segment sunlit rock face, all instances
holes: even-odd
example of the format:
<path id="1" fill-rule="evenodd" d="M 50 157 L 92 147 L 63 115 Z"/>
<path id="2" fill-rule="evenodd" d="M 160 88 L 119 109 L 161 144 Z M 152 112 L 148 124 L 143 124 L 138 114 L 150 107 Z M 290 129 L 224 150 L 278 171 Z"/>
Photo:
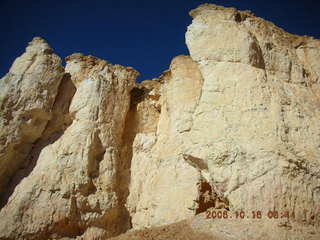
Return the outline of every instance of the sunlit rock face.
<path id="1" fill-rule="evenodd" d="M 74 54 L 68 57 L 65 69 L 61 66 L 60 60 L 44 40 L 35 38 L 23 55 L 15 61 L 10 71 L 0 82 L 1 131 L 0 168 L 1 192 L 0 239 L 104 239 L 118 235 L 128 230 L 179 223 L 182 229 L 202 233 L 213 239 L 320 239 L 320 233 L 320 84 L 320 40 L 309 37 L 292 35 L 249 12 L 209 4 L 205 4 L 190 12 L 193 20 L 186 33 L 186 42 L 191 56 L 178 56 L 173 59 L 169 69 L 156 79 L 135 83 L 138 72 L 131 68 L 112 64 L 92 56 Z M 208 211 L 227 211 L 229 218 L 211 220 L 205 219 Z M 253 219 L 253 212 L 261 211 L 261 219 Z M 280 216 L 270 218 L 269 211 L 277 212 Z M 246 214 L 244 219 L 235 216 L 241 211 Z"/>
<path id="2" fill-rule="evenodd" d="M 91 239 L 92 234 L 106 237 L 121 233 L 130 227 L 129 217 L 125 208 L 119 186 L 119 179 L 117 174 L 121 169 L 119 158 L 126 116 L 130 103 L 130 92 L 134 85 L 138 72 L 131 68 L 115 65 L 91 56 L 84 56 L 80 54 L 75 54 L 67 58 L 66 74 L 61 84 L 56 98 L 51 110 L 52 119 L 45 125 L 45 129 L 29 154 L 29 160 L 34 166 L 24 178 L 19 177 L 23 171 L 18 171 L 13 181 L 18 182 L 18 185 L 9 186 L 15 189 L 0 213 L 0 234 L 5 239 L 46 239 L 68 237 L 75 237 L 81 235 L 86 239 Z M 33 94 L 37 94 L 37 89 L 31 89 Z"/>
<path id="3" fill-rule="evenodd" d="M 319 208 L 319 148 L 320 126 L 318 122 L 319 116 L 319 82 L 320 66 L 315 64 L 320 55 L 320 41 L 310 38 L 296 36 L 287 33 L 268 22 L 254 16 L 250 13 L 209 5 L 203 5 L 189 13 L 194 19 L 186 34 L 186 40 L 192 59 L 197 62 L 203 79 L 202 92 L 193 120 L 193 126 L 187 139 L 194 142 L 188 145 L 188 154 L 203 159 L 208 165 L 210 180 L 219 193 L 228 199 L 231 209 L 265 210 L 276 209 L 295 212 L 297 216 L 303 215 L 303 210 Z M 305 221 L 311 224 L 319 222 L 319 218 L 309 211 Z"/>
<path id="4" fill-rule="evenodd" d="M 0 179 L 0 193 L 2 195 L 10 179 L 18 169 L 27 165 L 27 158 L 34 144 L 41 136 L 48 122 L 52 117 L 51 110 L 58 92 L 59 85 L 64 73 L 60 58 L 56 55 L 47 43 L 42 38 L 34 38 L 27 48 L 23 55 L 16 59 L 8 73 L 0 81 Z"/>

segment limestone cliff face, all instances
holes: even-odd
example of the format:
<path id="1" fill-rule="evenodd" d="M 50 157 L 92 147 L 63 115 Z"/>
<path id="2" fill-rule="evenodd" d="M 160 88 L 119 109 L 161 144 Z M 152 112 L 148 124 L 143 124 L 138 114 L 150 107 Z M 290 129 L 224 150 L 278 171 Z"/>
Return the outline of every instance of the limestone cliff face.
<path id="1" fill-rule="evenodd" d="M 15 172 L 19 168 L 26 164 L 28 155 L 34 144 L 40 137 L 51 117 L 51 111 L 55 98 L 57 94 L 59 85 L 63 75 L 63 69 L 60 58 L 52 52 L 53 51 L 45 41 L 39 38 L 34 38 L 27 48 L 25 53 L 20 57 L 16 59 L 8 74 L 1 79 L 0 84 L 0 160 L 0 194 L 2 194 L 9 180 Z"/>
<path id="2" fill-rule="evenodd" d="M 159 78 L 136 84 L 137 71 L 131 68 L 112 64 L 94 57 L 75 54 L 68 57 L 64 72 L 58 58 L 43 40 L 36 38 L 24 55 L 16 60 L 9 74 L 1 80 L 1 123 L 0 176 L 1 184 L 0 239 L 105 239 L 134 228 L 154 227 L 189 219 L 188 228 L 216 239 L 245 239 L 239 232 L 246 232 L 247 239 L 288 239 L 292 238 L 319 239 L 320 215 L 320 83 L 320 40 L 290 34 L 249 12 L 205 3 L 189 13 L 194 18 L 186 34 L 186 41 L 191 56 L 179 56 L 173 59 L 169 69 Z M 232 219 L 206 220 L 204 212 L 209 209 L 221 209 L 232 213 L 242 210 L 247 213 L 262 211 L 264 219 Z M 290 213 L 290 218 L 267 219 L 268 210 L 277 210 L 279 214 Z"/>
<path id="3" fill-rule="evenodd" d="M 320 41 L 310 38 L 296 36 L 286 33 L 272 24 L 256 17 L 247 12 L 240 12 L 211 5 L 204 5 L 190 12 L 194 19 L 186 34 L 186 40 L 191 56 L 197 63 L 204 80 L 200 100 L 194 115 L 194 122 L 188 138 L 197 142 L 189 146 L 188 153 L 207 162 L 210 174 L 210 180 L 217 192 L 227 198 L 231 209 L 260 209 L 264 211 L 272 209 L 287 210 L 296 214 L 299 219 L 305 218 L 306 223 L 319 225 L 319 173 L 320 153 L 319 148 L 320 126 L 318 122 L 320 116 L 319 105 L 319 86 L 320 66 L 316 64 L 320 56 Z M 310 209 L 304 217 L 305 209 Z"/>
<path id="4" fill-rule="evenodd" d="M 121 233 L 128 228 L 129 218 L 123 203 L 120 201 L 117 174 L 120 170 L 119 161 L 122 138 L 126 115 L 129 108 L 130 92 L 134 85 L 138 73 L 134 69 L 111 64 L 105 61 L 89 56 L 75 54 L 67 58 L 67 65 L 65 70 L 68 74 L 65 78 L 53 107 L 54 118 L 48 124 L 42 136 L 30 154 L 31 161 L 35 161 L 34 167 L 27 176 L 19 182 L 7 203 L 0 213 L 0 234 L 5 239 L 46 239 L 81 236 L 85 239 L 92 239 L 91 232 L 98 236 L 106 237 Z"/>

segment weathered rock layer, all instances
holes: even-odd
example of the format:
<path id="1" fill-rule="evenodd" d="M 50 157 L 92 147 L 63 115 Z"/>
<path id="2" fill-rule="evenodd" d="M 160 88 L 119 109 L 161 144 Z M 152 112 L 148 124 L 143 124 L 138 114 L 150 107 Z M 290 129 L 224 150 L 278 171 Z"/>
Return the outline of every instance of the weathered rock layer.
<path id="1" fill-rule="evenodd" d="M 174 223 L 198 215 L 187 223 L 190 230 L 219 239 L 287 239 L 294 238 L 319 239 L 320 213 L 320 83 L 320 40 L 290 34 L 249 12 L 205 3 L 189 13 L 194 18 L 186 34 L 186 41 L 191 56 L 179 56 L 173 59 L 170 68 L 157 79 L 134 83 L 138 73 L 132 68 L 115 65 L 94 57 L 75 54 L 68 57 L 64 72 L 59 59 L 44 41 L 38 38 L 34 39 L 24 55 L 17 59 L 9 73 L 1 81 L 0 190 L 2 205 L 0 216 L 0 239 L 104 239 L 124 232 L 131 228 L 138 229 Z M 249 215 L 254 211 L 262 211 L 263 219 L 232 219 L 206 220 L 203 211 L 218 209 L 228 212 L 228 216 L 241 211 Z M 270 210 L 278 212 L 280 217 L 270 219 L 266 215 Z M 246 237 L 238 234 L 245 229 Z M 289 213 L 289 218 L 280 216 Z"/>

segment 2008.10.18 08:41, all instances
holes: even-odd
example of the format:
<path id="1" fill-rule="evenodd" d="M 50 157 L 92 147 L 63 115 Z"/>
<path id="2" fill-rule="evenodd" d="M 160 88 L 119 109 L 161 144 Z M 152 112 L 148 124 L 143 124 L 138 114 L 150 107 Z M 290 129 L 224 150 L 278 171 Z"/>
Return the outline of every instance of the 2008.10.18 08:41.
<path id="1" fill-rule="evenodd" d="M 262 211 L 251 211 L 251 213 L 246 213 L 243 211 L 234 211 L 233 213 L 229 211 L 225 210 L 209 210 L 207 211 L 206 212 L 206 218 L 209 219 L 232 219 L 230 218 L 239 219 L 244 219 L 248 218 L 253 219 L 260 219 L 264 216 L 263 215 Z M 289 216 L 294 218 L 294 214 L 290 215 L 289 211 L 282 212 L 280 213 L 277 211 L 269 210 L 266 215 L 269 219 L 288 218 L 289 218 Z"/>

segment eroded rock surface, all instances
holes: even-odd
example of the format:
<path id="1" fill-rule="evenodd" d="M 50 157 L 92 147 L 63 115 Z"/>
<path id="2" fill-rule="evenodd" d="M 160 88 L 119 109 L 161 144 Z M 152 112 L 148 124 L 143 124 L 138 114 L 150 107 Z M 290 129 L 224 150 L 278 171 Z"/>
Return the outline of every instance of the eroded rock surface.
<path id="1" fill-rule="evenodd" d="M 156 133 L 139 135 L 135 138 L 131 172 L 131 185 L 128 206 L 131 212 L 133 227 L 138 229 L 175 222 L 210 208 L 224 209 L 232 212 L 242 210 L 250 213 L 259 210 L 266 213 L 270 210 L 275 210 L 282 214 L 288 212 L 296 218 L 282 219 L 274 225 L 274 219 L 263 222 L 264 228 L 253 223 L 257 230 L 268 231 L 276 226 L 285 226 L 289 229 L 300 226 L 315 228 L 320 224 L 319 202 L 320 198 L 319 145 L 320 130 L 319 125 L 319 67 L 320 41 L 309 37 L 301 37 L 287 33 L 265 20 L 255 17 L 251 12 L 205 4 L 190 12 L 194 19 L 186 34 L 186 42 L 190 51 L 190 57 L 178 57 L 174 59 L 161 88 L 161 112 Z M 268 233 L 269 239 L 278 239 L 275 229 L 274 234 Z M 295 230 L 286 233 L 288 237 Z M 302 229 L 297 236 L 304 234 Z M 285 237 L 281 232 L 281 240 Z"/>
<path id="2" fill-rule="evenodd" d="M 127 112 L 129 108 L 130 92 L 135 84 L 135 80 L 138 74 L 134 69 L 111 64 L 97 58 L 80 54 L 75 54 L 67 58 L 66 72 L 70 74 L 66 79 L 54 107 L 56 115 L 48 125 L 44 135 L 42 143 L 49 138 L 56 137 L 50 140 L 47 145 L 36 146 L 39 150 L 35 165 L 30 174 L 24 178 L 15 189 L 7 204 L 0 212 L 0 218 L 6 220 L 0 222 L 0 234 L 5 239 L 34 239 L 51 239 L 82 236 L 82 239 L 91 239 L 93 231 L 95 236 L 106 237 L 115 235 L 126 230 L 129 225 L 129 217 L 123 205 L 122 207 L 117 195 L 121 195 L 118 188 L 117 174 L 119 170 L 118 161 L 120 154 L 119 150 L 122 143 L 122 136 Z"/>
<path id="3" fill-rule="evenodd" d="M 45 40 L 38 38 L 34 38 L 27 48 L 25 53 L 15 60 L 9 72 L 0 81 L 0 194 L 2 194 L 11 178 L 18 169 L 27 165 L 27 157 L 36 141 L 40 138 L 48 122 L 51 118 L 51 110 L 57 94 L 59 85 L 64 73 L 60 58 L 54 54 L 52 50 Z"/>
<path id="4" fill-rule="evenodd" d="M 0 84 L 10 82 L 0 96 L 13 96 L 11 102 L 28 106 L 30 100 L 39 100 L 42 126 L 29 128 L 25 135 L 32 138 L 32 145 L 27 148 L 17 145 L 15 151 L 23 151 L 23 156 L 8 161 L 16 165 L 9 175 L 3 170 L 0 178 L 11 179 L 6 190 L 5 204 L 0 213 L 0 239 L 104 239 L 115 236 L 133 228 L 127 235 L 122 235 L 118 239 L 146 239 L 156 239 L 166 224 L 164 236 L 178 238 L 189 236 L 192 240 L 197 234 L 204 239 L 320 239 L 320 209 L 320 84 L 320 40 L 290 34 L 249 12 L 205 3 L 189 13 L 194 18 L 186 34 L 186 41 L 191 56 L 178 56 L 173 59 L 169 69 L 158 78 L 135 84 L 138 73 L 133 69 L 111 64 L 95 57 L 76 54 L 68 57 L 64 73 L 58 60 L 49 62 L 39 81 L 55 81 L 54 86 L 42 99 L 36 90 L 25 92 L 27 100 L 23 102 L 16 100 L 12 91 L 20 92 L 20 81 L 13 77 L 1 79 Z M 6 100 L 1 100 L 3 129 L 1 134 L 9 139 L 18 138 L 25 126 L 19 114 L 7 117 L 10 112 L 18 111 Z M 206 219 L 206 210 L 227 211 L 229 217 L 242 210 L 250 218 L 253 211 L 262 211 L 262 219 Z M 43 66 L 41 61 L 27 68 L 31 75 Z M 36 49 L 46 49 L 44 42 L 36 38 Z M 38 55 L 56 59 L 49 49 Z M 267 214 L 270 210 L 278 212 L 279 217 L 269 219 Z M 12 151 L 9 145 L 1 145 L 1 154 Z M 28 60 L 18 59 L 12 69 L 18 64 L 29 66 Z M 17 171 L 26 158 L 27 168 Z M 0 164 L 8 168 L 5 161 L 1 159 Z M 28 101 L 28 93 L 35 97 Z M 138 230 L 152 226 L 151 230 Z"/>
<path id="5" fill-rule="evenodd" d="M 188 138 L 191 142 L 188 153 L 207 162 L 210 174 L 210 181 L 219 193 L 228 199 L 231 210 L 243 209 L 250 211 L 257 209 L 264 211 L 273 209 L 295 213 L 297 219 L 305 219 L 306 224 L 319 225 L 320 176 L 319 167 L 320 159 L 319 144 L 320 130 L 318 120 L 320 116 L 319 105 L 319 75 L 320 66 L 312 63 L 319 61 L 320 41 L 312 38 L 295 36 L 287 33 L 270 23 L 254 16 L 247 12 L 239 12 L 234 9 L 227 9 L 213 5 L 203 5 L 190 12 L 194 19 L 186 34 L 186 40 L 191 56 L 198 64 L 203 79 L 202 94 L 196 111 L 192 129 Z"/>

